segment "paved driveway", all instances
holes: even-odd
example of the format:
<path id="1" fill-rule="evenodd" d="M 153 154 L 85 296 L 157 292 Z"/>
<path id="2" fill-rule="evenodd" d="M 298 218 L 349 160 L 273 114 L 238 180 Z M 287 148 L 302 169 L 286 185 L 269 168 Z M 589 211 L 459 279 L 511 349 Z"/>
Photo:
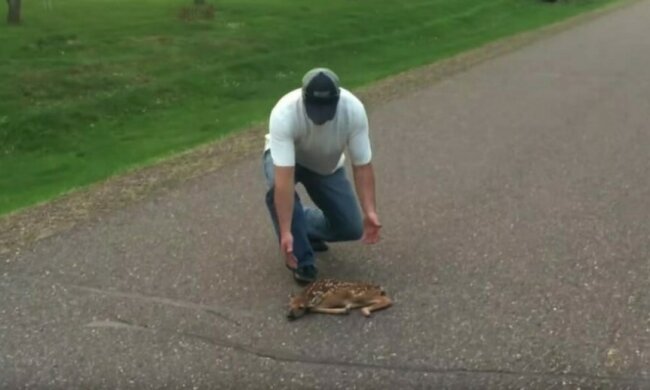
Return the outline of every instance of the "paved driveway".
<path id="1" fill-rule="evenodd" d="M 650 1 L 643 1 L 482 64 L 416 92 L 370 107 L 384 241 L 370 248 L 357 243 L 338 244 L 318 259 L 322 276 L 379 281 L 397 301 L 394 307 L 367 320 L 356 313 L 346 317 L 314 315 L 292 323 L 285 320 L 286 297 L 297 288 L 280 260 L 264 205 L 260 155 L 247 159 L 41 241 L 17 253 L 5 253 L 0 259 L 0 388 L 48 388 L 461 388 L 650 388 Z"/>

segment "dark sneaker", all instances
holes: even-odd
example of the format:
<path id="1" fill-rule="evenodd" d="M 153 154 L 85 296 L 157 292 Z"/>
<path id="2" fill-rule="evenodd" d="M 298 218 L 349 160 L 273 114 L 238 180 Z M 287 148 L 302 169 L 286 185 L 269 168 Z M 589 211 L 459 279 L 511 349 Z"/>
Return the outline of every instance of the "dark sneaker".
<path id="1" fill-rule="evenodd" d="M 318 272 L 317 268 L 313 265 L 308 265 L 304 266 L 301 266 L 296 269 L 292 271 L 294 279 L 299 283 L 304 284 L 310 283 L 316 280 Z"/>
<path id="2" fill-rule="evenodd" d="M 309 242 L 314 252 L 324 252 L 328 250 L 329 248 L 325 241 L 314 239 L 310 239 Z"/>

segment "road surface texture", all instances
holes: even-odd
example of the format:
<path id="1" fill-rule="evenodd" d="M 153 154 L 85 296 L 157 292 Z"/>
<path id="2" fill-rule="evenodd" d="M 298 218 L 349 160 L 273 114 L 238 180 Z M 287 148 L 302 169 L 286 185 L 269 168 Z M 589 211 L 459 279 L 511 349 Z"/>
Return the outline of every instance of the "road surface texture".
<path id="1" fill-rule="evenodd" d="M 265 207 L 261 155 L 257 151 L 223 168 L 176 186 L 0 256 L 0 388 L 136 388 L 324 388 L 390 389 L 409 388 L 498 389 L 517 388 L 650 389 L 650 1 L 640 1 L 421 88 L 370 107 L 380 216 L 384 226 L 382 243 L 370 247 L 357 243 L 336 244 L 317 260 L 323 277 L 370 280 L 382 284 L 397 304 L 367 320 L 356 311 L 347 316 L 312 315 L 291 323 L 285 318 L 288 293 L 298 289 L 281 261 Z"/>

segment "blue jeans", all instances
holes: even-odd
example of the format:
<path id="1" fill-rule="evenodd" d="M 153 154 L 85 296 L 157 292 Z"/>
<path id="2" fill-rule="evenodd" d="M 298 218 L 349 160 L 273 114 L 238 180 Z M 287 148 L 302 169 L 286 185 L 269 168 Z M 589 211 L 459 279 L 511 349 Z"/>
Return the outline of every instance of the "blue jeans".
<path id="1" fill-rule="evenodd" d="M 297 164 L 295 168 L 295 182 L 303 185 L 312 200 L 318 208 L 304 207 L 298 194 L 294 191 L 294 203 L 291 230 L 293 237 L 293 250 L 300 266 L 314 265 L 314 252 L 310 244 L 310 240 L 317 240 L 331 242 L 359 240 L 363 232 L 363 225 L 360 210 L 352 187 L 345 174 L 344 168 L 339 169 L 329 175 L 320 175 Z M 266 203 L 279 241 L 279 226 L 274 201 L 274 167 L 270 151 L 265 151 L 263 158 L 263 166 L 268 188 L 266 195 Z"/>

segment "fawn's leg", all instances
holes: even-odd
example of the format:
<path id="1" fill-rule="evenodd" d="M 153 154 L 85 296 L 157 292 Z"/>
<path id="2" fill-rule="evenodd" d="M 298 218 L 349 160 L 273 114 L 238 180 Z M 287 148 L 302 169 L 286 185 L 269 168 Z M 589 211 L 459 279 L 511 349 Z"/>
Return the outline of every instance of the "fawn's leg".
<path id="1" fill-rule="evenodd" d="M 388 307 L 392 305 L 392 301 L 387 296 L 382 296 L 372 301 L 372 304 L 368 306 L 362 308 L 361 311 L 364 316 L 369 317 L 372 311 L 380 310 Z"/>
<path id="2" fill-rule="evenodd" d="M 327 314 L 348 314 L 350 309 L 346 308 L 311 308 L 310 311 L 315 312 Z"/>

